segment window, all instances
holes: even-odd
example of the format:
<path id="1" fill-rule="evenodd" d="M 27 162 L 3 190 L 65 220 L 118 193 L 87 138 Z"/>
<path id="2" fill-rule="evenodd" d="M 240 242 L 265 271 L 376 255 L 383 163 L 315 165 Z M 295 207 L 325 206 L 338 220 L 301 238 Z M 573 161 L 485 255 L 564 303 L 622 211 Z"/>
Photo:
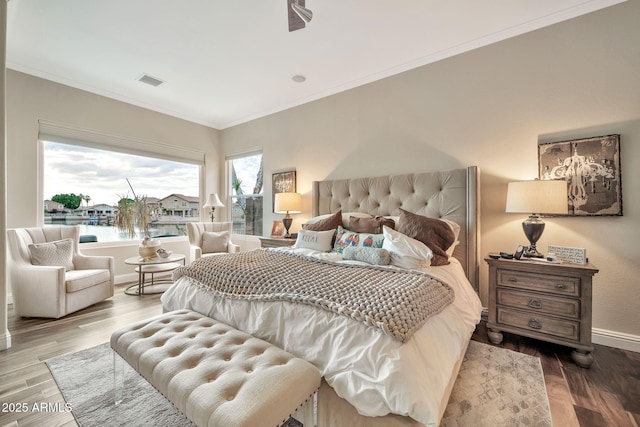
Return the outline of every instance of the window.
<path id="1" fill-rule="evenodd" d="M 229 179 L 230 187 L 229 191 L 231 203 L 231 216 L 233 223 L 233 232 L 237 234 L 244 234 L 261 236 L 263 228 L 263 159 L 261 151 L 227 158 L 227 169 L 230 175 Z"/>
<path id="2" fill-rule="evenodd" d="M 134 193 L 146 196 L 149 204 L 155 207 L 151 233 L 155 237 L 186 235 L 186 222 L 199 220 L 199 202 L 201 165 L 131 154 L 79 145 L 42 140 L 43 148 L 43 187 L 45 224 L 80 224 L 82 235 L 96 235 L 98 242 L 130 240 L 126 233 L 121 233 L 113 224 L 118 202 L 122 197 L 132 197 Z M 189 209 L 186 202 L 180 204 L 179 209 L 164 209 L 162 200 L 175 200 L 175 207 L 179 208 L 176 196 L 196 203 L 197 209 Z"/>

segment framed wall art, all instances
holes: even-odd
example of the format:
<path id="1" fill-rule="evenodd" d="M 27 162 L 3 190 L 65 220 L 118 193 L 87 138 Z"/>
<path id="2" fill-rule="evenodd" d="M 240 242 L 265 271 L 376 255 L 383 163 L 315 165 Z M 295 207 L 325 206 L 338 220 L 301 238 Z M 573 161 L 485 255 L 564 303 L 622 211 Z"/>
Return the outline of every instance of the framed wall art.
<path id="1" fill-rule="evenodd" d="M 539 174 L 539 179 L 565 179 L 568 184 L 568 216 L 622 216 L 622 197 L 620 159 L 620 134 L 609 135 L 565 141 L 544 143 L 538 144 Z"/>
<path id="2" fill-rule="evenodd" d="M 296 192 L 296 171 L 289 171 L 287 172 L 272 173 L 272 210 L 274 213 L 275 199 L 275 193 Z"/>

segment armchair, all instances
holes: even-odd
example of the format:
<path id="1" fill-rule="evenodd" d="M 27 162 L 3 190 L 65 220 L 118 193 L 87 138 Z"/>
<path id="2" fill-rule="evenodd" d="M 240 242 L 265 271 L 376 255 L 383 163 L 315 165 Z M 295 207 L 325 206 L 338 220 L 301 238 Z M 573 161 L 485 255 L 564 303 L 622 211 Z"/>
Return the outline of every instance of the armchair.
<path id="1" fill-rule="evenodd" d="M 24 317 L 38 317 L 59 318 L 99 302 L 114 295 L 114 257 L 96 256 L 86 256 L 81 254 L 78 247 L 80 231 L 79 226 L 54 226 L 52 227 L 12 229 L 7 230 L 10 261 L 9 275 L 14 304 L 15 314 Z M 71 242 L 52 244 L 70 238 Z M 48 252 L 42 257 L 43 250 Z M 32 251 L 36 258 L 32 260 Z M 31 244 L 36 245 L 30 249 Z"/>
<path id="2" fill-rule="evenodd" d="M 233 222 L 188 222 L 187 225 L 188 236 L 190 244 L 190 260 L 193 261 L 205 256 L 211 256 L 223 253 L 228 253 L 239 252 L 240 246 L 231 242 L 231 235 L 233 227 Z"/>

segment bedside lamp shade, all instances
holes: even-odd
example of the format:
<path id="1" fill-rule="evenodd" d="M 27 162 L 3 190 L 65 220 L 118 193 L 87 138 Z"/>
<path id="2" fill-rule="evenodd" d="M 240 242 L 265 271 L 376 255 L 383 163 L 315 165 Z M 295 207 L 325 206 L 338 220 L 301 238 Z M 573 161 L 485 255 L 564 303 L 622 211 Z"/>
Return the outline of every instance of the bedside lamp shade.
<path id="1" fill-rule="evenodd" d="M 286 231 L 285 238 L 290 238 L 289 228 L 291 227 L 292 219 L 289 213 L 300 213 L 302 206 L 302 196 L 297 193 L 286 192 L 284 193 L 275 193 L 274 210 L 277 213 L 287 213 L 283 219 L 283 223 Z"/>
<path id="2" fill-rule="evenodd" d="M 205 208 L 209 208 L 211 209 L 210 214 L 211 220 L 213 223 L 214 219 L 214 212 L 216 207 L 224 207 L 224 205 L 219 198 L 217 194 L 218 193 L 211 193 L 208 198 L 207 201 L 203 207 Z"/>
<path id="3" fill-rule="evenodd" d="M 539 239 L 544 231 L 545 223 L 539 218 L 539 214 L 568 214 L 568 203 L 567 182 L 563 180 L 536 180 L 528 181 L 512 182 L 508 184 L 506 206 L 506 213 L 527 213 L 531 214 L 528 219 L 522 223 L 524 232 L 530 243 L 529 249 L 523 255 L 529 257 L 544 257 L 536 250 L 536 243 Z"/>

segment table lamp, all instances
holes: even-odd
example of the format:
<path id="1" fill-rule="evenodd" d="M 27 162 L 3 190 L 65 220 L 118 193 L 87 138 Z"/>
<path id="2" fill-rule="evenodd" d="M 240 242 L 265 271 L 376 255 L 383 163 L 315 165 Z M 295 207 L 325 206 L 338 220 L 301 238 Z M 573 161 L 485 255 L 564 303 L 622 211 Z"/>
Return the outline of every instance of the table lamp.
<path id="1" fill-rule="evenodd" d="M 285 238 L 291 238 L 289 231 L 289 229 L 292 223 L 292 219 L 289 213 L 300 213 L 302 205 L 302 198 L 301 194 L 289 192 L 285 192 L 281 193 L 275 193 L 274 212 L 279 213 L 287 213 L 283 219 L 283 223 L 286 231 Z"/>
<path id="2" fill-rule="evenodd" d="M 542 258 L 543 256 L 536 248 L 536 243 L 544 232 L 545 223 L 540 219 L 539 214 L 568 214 L 568 203 L 567 182 L 563 180 L 535 180 L 533 181 L 526 181 L 512 182 L 508 184 L 506 206 L 506 213 L 527 213 L 532 214 L 522 224 L 524 232 L 530 243 L 529 247 L 522 255 L 526 257 Z"/>
<path id="3" fill-rule="evenodd" d="M 208 198 L 207 201 L 203 207 L 206 208 L 210 208 L 210 214 L 211 222 L 215 221 L 214 220 L 214 212 L 216 207 L 224 207 L 224 205 L 219 198 L 217 194 L 218 193 L 211 193 Z"/>

